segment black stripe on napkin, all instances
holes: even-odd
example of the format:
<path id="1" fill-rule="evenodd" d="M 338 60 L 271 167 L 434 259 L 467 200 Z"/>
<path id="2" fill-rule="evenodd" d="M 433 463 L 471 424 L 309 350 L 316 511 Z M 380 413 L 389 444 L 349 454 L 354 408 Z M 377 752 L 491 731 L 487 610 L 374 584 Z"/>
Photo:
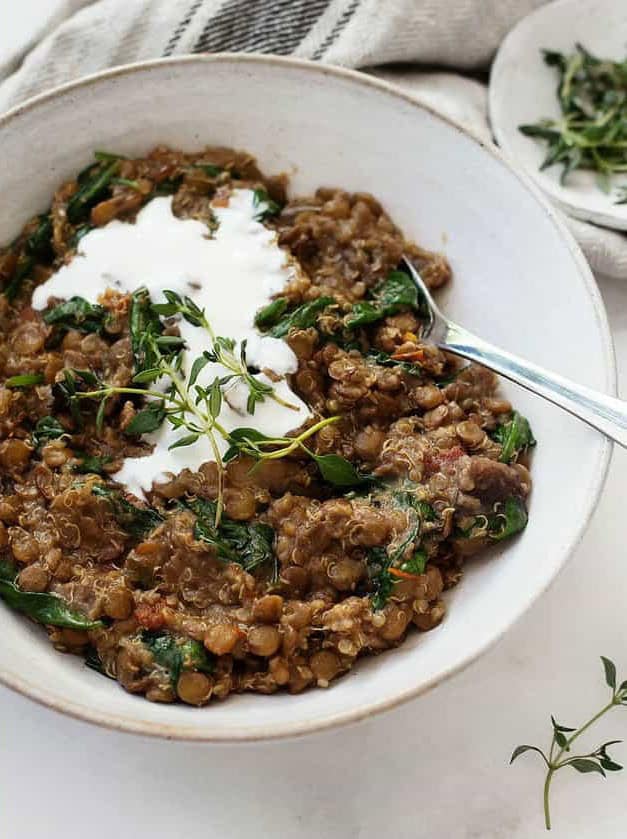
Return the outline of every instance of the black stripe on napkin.
<path id="1" fill-rule="evenodd" d="M 332 46 L 348 23 L 353 16 L 361 0 L 351 0 L 348 6 L 339 18 L 329 34 L 314 52 L 311 57 L 314 61 L 321 59 L 328 49 Z"/>
<path id="2" fill-rule="evenodd" d="M 287 55 L 295 50 L 330 4 L 331 0 L 229 0 L 218 13 L 208 20 L 191 52 L 239 51 L 268 53 Z"/>
<path id="3" fill-rule="evenodd" d="M 189 26 L 199 8 L 203 5 L 204 0 L 194 0 L 185 16 L 177 26 L 163 53 L 163 58 L 172 55 L 176 46 Z"/>

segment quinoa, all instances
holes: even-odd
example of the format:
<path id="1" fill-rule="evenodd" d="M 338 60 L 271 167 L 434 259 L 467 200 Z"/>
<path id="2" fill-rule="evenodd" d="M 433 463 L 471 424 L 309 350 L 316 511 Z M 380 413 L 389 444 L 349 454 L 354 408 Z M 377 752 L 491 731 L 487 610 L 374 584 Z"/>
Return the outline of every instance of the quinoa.
<path id="1" fill-rule="evenodd" d="M 54 595 L 85 620 L 85 628 L 42 623 L 56 649 L 78 655 L 128 690 L 154 701 L 180 701 L 199 706 L 234 692 L 298 692 L 312 686 L 325 687 L 354 666 L 359 656 L 377 654 L 401 644 L 409 632 L 432 630 L 445 618 L 443 591 L 459 582 L 465 559 L 525 527 L 530 480 L 526 451 L 533 439 L 518 447 L 506 441 L 519 417 L 498 392 L 498 378 L 480 366 L 463 364 L 422 339 L 420 311 L 404 305 L 368 326 L 346 329 L 355 306 L 371 299 L 405 254 L 432 290 L 452 279 L 447 259 L 407 241 L 374 196 L 329 188 L 287 199 L 287 178 L 263 176 L 251 155 L 218 147 L 190 154 L 159 147 L 142 159 L 119 159 L 116 178 L 75 222 L 68 208 L 82 186 L 76 179 L 62 184 L 51 199 L 46 243 L 35 252 L 31 239 L 43 224 L 41 216 L 28 222 L 19 236 L 0 256 L 0 452 L 0 559 L 15 568 L 18 591 Z M 290 385 L 319 417 L 340 417 L 308 440 L 314 455 L 339 455 L 370 480 L 350 490 L 330 485 L 302 452 L 257 464 L 242 454 L 227 463 L 223 491 L 225 517 L 233 523 L 264 526 L 270 535 L 272 560 L 249 570 L 237 559 L 228 561 L 198 532 L 198 502 L 214 502 L 219 494 L 217 464 L 208 461 L 154 486 L 144 500 L 132 496 L 114 480 L 124 458 L 150 453 L 150 443 L 124 432 L 141 407 L 141 399 L 117 397 L 108 401 L 100 423 L 88 405 L 78 419 L 61 396 L 65 370 L 86 370 L 119 387 L 130 385 L 135 370 L 129 329 L 129 296 L 109 291 L 100 302 L 107 314 L 99 335 L 76 329 L 58 330 L 30 305 L 33 288 L 74 257 L 81 233 L 117 218 L 130 222 L 152 195 L 172 193 L 174 214 L 211 223 L 213 203 L 227 201 L 232 188 L 262 189 L 279 210 L 263 222 L 276 231 L 277 241 L 300 265 L 298 277 L 281 292 L 289 308 L 327 297 L 333 300 L 312 326 L 290 329 L 285 337 L 299 360 Z M 148 525 L 138 534 L 120 512 L 141 511 Z M 47 418 L 55 421 L 56 434 L 45 437 L 36 431 Z M 12 376 L 36 376 L 33 386 L 11 386 Z"/>

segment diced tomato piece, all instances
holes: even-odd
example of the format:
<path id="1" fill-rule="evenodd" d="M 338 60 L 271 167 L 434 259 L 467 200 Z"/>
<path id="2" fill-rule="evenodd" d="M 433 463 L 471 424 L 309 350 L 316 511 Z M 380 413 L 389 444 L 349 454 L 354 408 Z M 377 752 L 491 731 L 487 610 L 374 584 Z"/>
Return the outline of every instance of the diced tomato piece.
<path id="1" fill-rule="evenodd" d="M 157 630 L 163 628 L 166 622 L 163 613 L 162 606 L 159 604 L 152 605 L 148 604 L 140 604 L 135 610 L 134 614 L 137 621 L 145 628 L 151 630 Z"/>

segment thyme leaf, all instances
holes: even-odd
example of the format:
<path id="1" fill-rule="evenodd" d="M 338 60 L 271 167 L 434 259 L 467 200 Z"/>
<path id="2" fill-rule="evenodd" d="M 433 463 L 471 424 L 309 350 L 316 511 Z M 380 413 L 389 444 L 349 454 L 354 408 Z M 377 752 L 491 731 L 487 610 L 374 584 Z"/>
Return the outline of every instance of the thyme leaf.
<path id="1" fill-rule="evenodd" d="M 36 373 L 34 374 L 24 374 L 12 376 L 6 379 L 4 383 L 5 387 L 12 389 L 30 388 L 44 383 L 44 376 L 40 373 Z"/>
<path id="2" fill-rule="evenodd" d="M 319 421 L 296 437 L 281 437 L 271 438 L 256 429 L 243 427 L 235 429 L 228 435 L 229 447 L 223 457 L 225 463 L 239 456 L 247 456 L 259 461 L 279 459 L 299 451 L 305 452 L 316 464 L 324 481 L 341 488 L 370 485 L 378 483 L 373 476 L 359 472 L 351 462 L 337 454 L 317 454 L 305 446 L 305 441 L 326 426 L 339 420 L 340 416 L 326 418 Z"/>
<path id="3" fill-rule="evenodd" d="M 458 530 L 458 537 L 466 539 L 484 539 L 496 542 L 502 541 L 524 530 L 528 521 L 528 513 L 523 500 L 516 496 L 512 496 L 501 502 L 497 502 L 492 512 L 488 515 L 482 514 L 476 516 L 470 526 L 463 530 Z"/>
<path id="4" fill-rule="evenodd" d="M 606 742 L 589 752 L 581 754 L 572 754 L 572 747 L 576 740 L 615 707 L 627 705 L 627 681 L 623 681 L 617 687 L 616 666 L 610 659 L 601 656 L 606 682 L 611 691 L 610 699 L 604 706 L 581 726 L 577 728 L 560 725 L 551 715 L 552 739 L 547 753 L 537 746 L 525 744 L 517 746 L 513 751 L 510 760 L 510 764 L 526 753 L 533 752 L 539 754 L 546 768 L 543 795 L 544 816 L 546 829 L 551 830 L 550 792 L 552 780 L 557 772 L 565 767 L 570 767 L 579 773 L 586 774 L 595 773 L 605 777 L 607 772 L 621 771 L 623 767 L 612 759 L 607 752 L 609 747 L 621 742 L 616 740 Z"/>

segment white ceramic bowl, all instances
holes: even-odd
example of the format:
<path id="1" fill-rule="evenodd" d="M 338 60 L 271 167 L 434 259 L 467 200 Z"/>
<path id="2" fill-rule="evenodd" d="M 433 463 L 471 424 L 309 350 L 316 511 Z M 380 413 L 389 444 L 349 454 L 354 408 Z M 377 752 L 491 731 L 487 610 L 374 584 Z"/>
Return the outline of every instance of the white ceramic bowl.
<path id="1" fill-rule="evenodd" d="M 627 176 L 618 176 L 612 180 L 613 188 L 610 193 L 603 192 L 597 185 L 594 173 L 582 171 L 571 172 L 565 185 L 560 184 L 561 167 L 554 166 L 542 171 L 538 170 L 546 154 L 546 144 L 522 134 L 518 125 L 538 122 L 543 117 L 559 119 L 560 110 L 556 94 L 558 73 L 544 63 L 540 51 L 544 48 L 571 53 L 579 42 L 598 57 L 623 61 L 627 53 L 627 3 L 623 0 L 557 0 L 538 9 L 520 21 L 502 42 L 492 68 L 489 95 L 490 120 L 495 138 L 509 158 L 527 171 L 550 198 L 572 216 L 612 228 L 627 230 L 627 204 L 616 204 L 618 194 L 615 186 L 627 186 Z"/>
<path id="2" fill-rule="evenodd" d="M 110 71 L 40 96 L 0 119 L 1 195 L 0 241 L 10 240 L 28 216 L 43 209 L 57 183 L 84 166 L 95 147 L 138 155 L 159 142 L 194 150 L 208 143 L 240 147 L 255 153 L 266 172 L 291 172 L 293 191 L 303 193 L 323 184 L 374 192 L 406 233 L 432 249 L 445 249 L 455 272 L 455 282 L 441 299 L 445 311 L 496 343 L 606 392 L 614 392 L 613 354 L 603 307 L 590 272 L 573 240 L 529 181 L 511 169 L 494 151 L 385 83 L 355 73 L 302 62 L 265 57 L 216 55 L 155 62 Z M 599 496 L 611 448 L 600 436 L 558 410 L 519 390 L 512 393 L 518 407 L 529 417 L 539 442 L 533 465 L 535 479 L 530 523 L 523 535 L 499 551 L 470 565 L 462 582 L 448 597 L 450 612 L 441 627 L 428 634 L 414 634 L 397 650 L 366 660 L 327 690 L 312 690 L 301 695 L 235 696 L 200 710 L 180 705 L 157 705 L 127 694 L 116 684 L 86 669 L 78 658 L 54 652 L 41 630 L 0 604 L 0 678 L 2 682 L 51 707 L 99 724 L 151 735 L 209 741 L 251 740 L 300 734 L 368 716 L 425 691 L 478 656 L 508 628 L 550 583 L 580 538 Z M 216 294 L 229 293 L 216 284 Z"/>

